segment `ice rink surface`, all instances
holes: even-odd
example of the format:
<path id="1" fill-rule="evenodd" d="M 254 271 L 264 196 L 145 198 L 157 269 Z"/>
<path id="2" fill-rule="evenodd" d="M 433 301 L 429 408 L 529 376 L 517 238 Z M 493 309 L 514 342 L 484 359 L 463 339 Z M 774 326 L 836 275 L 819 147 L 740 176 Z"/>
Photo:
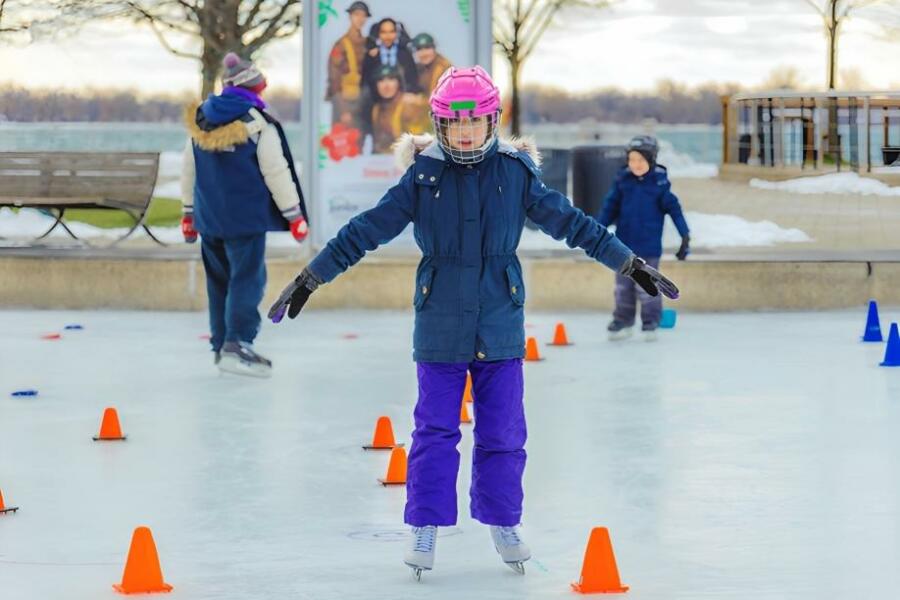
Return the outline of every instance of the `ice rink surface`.
<path id="1" fill-rule="evenodd" d="M 522 578 L 501 564 L 485 527 L 467 517 L 471 425 L 463 425 L 458 528 L 442 530 L 435 569 L 416 583 L 401 559 L 408 535 L 401 519 L 406 490 L 379 486 L 389 455 L 361 450 L 380 414 L 391 416 L 399 441 L 409 442 L 416 385 L 410 354 L 412 316 L 402 312 L 311 312 L 278 327 L 266 323 L 256 347 L 276 363 L 272 380 L 220 376 L 200 335 L 206 333 L 205 313 L 175 313 L 1 311 L 0 316 L 0 491 L 20 512 L 0 517 L 0 597 L 4 600 L 94 600 L 119 597 L 110 586 L 120 581 L 132 530 L 146 524 L 153 532 L 172 599 L 574 599 L 568 583 L 578 578 L 590 528 L 608 526 L 629 599 L 896 599 L 900 585 L 900 369 L 879 368 L 885 346 L 859 344 L 866 311 L 820 313 L 680 314 L 677 326 L 654 343 L 605 341 L 606 314 L 562 314 L 575 347 L 547 348 L 558 315 L 530 313 L 528 334 L 538 336 L 546 361 L 525 364 L 529 433 L 524 534 L 535 555 Z M 127 442 L 92 443 L 104 406 L 117 406 Z M 40 390 L 36 398 L 12 398 L 9 393 L 26 387 Z M 900 318 L 900 310 L 882 309 L 882 326 Z M 40 339 L 51 332 L 63 333 L 58 342 Z M 76 322 L 84 331 L 62 331 Z"/>

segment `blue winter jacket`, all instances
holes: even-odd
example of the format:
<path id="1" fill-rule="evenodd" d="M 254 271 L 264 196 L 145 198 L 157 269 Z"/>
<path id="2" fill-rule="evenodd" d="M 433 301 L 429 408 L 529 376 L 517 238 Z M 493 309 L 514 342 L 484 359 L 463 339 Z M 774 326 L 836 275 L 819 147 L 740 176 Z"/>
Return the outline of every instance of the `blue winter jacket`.
<path id="1" fill-rule="evenodd" d="M 640 257 L 660 257 L 662 253 L 662 239 L 665 214 L 670 215 L 679 233 L 683 237 L 690 233 L 677 197 L 672 192 L 665 167 L 658 165 L 643 177 L 637 177 L 626 167 L 619 173 L 615 182 L 605 198 L 598 220 L 605 227 L 615 224 L 617 236 Z"/>
<path id="2" fill-rule="evenodd" d="M 288 229 L 288 225 L 275 203 L 263 177 L 257 156 L 257 145 L 254 137 L 248 135 L 246 124 L 255 120 L 250 111 L 254 106 L 249 100 L 237 95 L 224 94 L 219 96 L 211 95 L 197 109 L 193 123 L 188 123 L 193 141 L 193 150 L 196 175 L 194 186 L 194 213 L 196 230 L 202 235 L 225 238 L 246 236 Z"/>
<path id="3" fill-rule="evenodd" d="M 412 135 L 401 138 L 399 152 L 407 150 L 413 164 L 375 207 L 356 216 L 342 228 L 308 266 L 312 272 L 328 283 L 371 251 L 400 234 L 411 221 L 414 225 L 415 239 L 423 255 L 416 273 L 414 298 L 415 320 L 413 360 L 417 361 L 466 363 L 476 360 L 492 361 L 524 357 L 524 306 L 526 295 L 517 250 L 526 216 L 554 239 L 563 240 L 571 247 L 581 247 L 590 257 L 618 271 L 633 253 L 594 219 L 573 206 L 564 195 L 542 184 L 538 167 L 526 151 L 506 143 L 497 144 L 481 163 L 464 167 L 446 159 L 438 144 L 425 135 L 416 148 Z"/>

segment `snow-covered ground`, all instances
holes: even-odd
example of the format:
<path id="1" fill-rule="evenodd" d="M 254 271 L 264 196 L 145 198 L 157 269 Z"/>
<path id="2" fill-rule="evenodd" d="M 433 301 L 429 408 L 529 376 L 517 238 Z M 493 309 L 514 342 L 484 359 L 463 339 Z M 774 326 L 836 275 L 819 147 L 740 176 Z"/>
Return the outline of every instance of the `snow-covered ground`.
<path id="1" fill-rule="evenodd" d="M 662 331 L 658 343 L 604 341 L 605 314 L 564 315 L 574 347 L 546 348 L 558 315 L 530 314 L 528 333 L 538 337 L 546 361 L 524 365 L 529 432 L 524 533 L 534 552 L 523 578 L 501 565 L 485 527 L 468 518 L 472 425 L 463 426 L 458 526 L 441 530 L 436 567 L 417 584 L 400 560 L 409 535 L 401 520 L 406 490 L 379 486 L 388 455 L 361 451 L 379 415 L 391 416 L 398 440 L 409 444 L 416 387 L 414 364 L 410 361 L 411 315 L 404 312 L 310 312 L 277 327 L 265 324 L 257 346 L 274 360 L 275 374 L 269 381 L 218 375 L 204 341 L 205 313 L 0 311 L 3 351 L 0 363 L 0 486 L 7 504 L 21 507 L 17 514 L 0 516 L 0 596 L 5 600 L 115 600 L 133 528 L 147 524 L 153 532 L 172 600 L 239 599 L 570 599 L 569 582 L 577 580 L 591 527 L 609 527 L 622 579 L 632 600 L 892 599 L 900 587 L 900 465 L 900 369 L 879 368 L 885 345 L 860 343 L 866 308 L 842 313 L 680 314 L 675 330 Z M 102 444 L 92 442 L 104 406 L 117 407 L 127 442 Z M 84 331 L 63 331 L 59 342 L 39 338 L 76 322 Z M 10 398 L 12 390 L 37 388 L 35 398 Z M 882 307 L 882 324 L 900 318 L 900 311 Z"/>
<path id="2" fill-rule="evenodd" d="M 8 208 L 0 208 L 0 238 L 6 238 L 6 242 L 23 243 L 45 232 L 53 223 L 55 219 L 46 213 L 33 209 L 24 209 L 14 212 Z M 116 239 L 128 232 L 127 228 L 100 228 L 87 224 L 66 220 L 67 225 L 80 239 L 102 243 Z M 177 244 L 184 242 L 180 227 L 151 227 L 153 234 L 164 243 Z M 288 232 L 274 232 L 267 235 L 267 246 L 272 247 L 296 247 L 297 243 Z M 57 227 L 47 238 L 54 242 L 72 239 L 61 227 Z M 149 239 L 145 231 L 140 227 L 128 239 Z M 0 246 L 5 242 L 0 239 Z"/>
<path id="3" fill-rule="evenodd" d="M 817 176 L 797 178 L 784 181 L 771 181 L 754 178 L 750 182 L 751 187 L 761 189 L 782 191 L 799 194 L 848 194 L 890 196 L 900 196 L 900 187 L 892 187 L 878 180 L 859 176 L 857 173 L 848 172 L 844 173 L 835 173 Z"/>
<path id="4" fill-rule="evenodd" d="M 685 217 L 691 230 L 691 248 L 702 248 L 706 249 L 744 247 L 769 247 L 777 244 L 810 242 L 813 240 L 804 232 L 795 228 L 785 229 L 770 221 L 749 221 L 735 215 L 709 214 L 687 211 Z M 526 229 L 523 233 L 520 249 L 539 250 L 562 249 L 565 245 L 554 240 L 541 232 Z M 681 238 L 671 220 L 667 219 L 664 226 L 663 243 L 664 248 L 672 249 L 679 247 Z M 615 231 L 615 225 L 610 230 Z"/>

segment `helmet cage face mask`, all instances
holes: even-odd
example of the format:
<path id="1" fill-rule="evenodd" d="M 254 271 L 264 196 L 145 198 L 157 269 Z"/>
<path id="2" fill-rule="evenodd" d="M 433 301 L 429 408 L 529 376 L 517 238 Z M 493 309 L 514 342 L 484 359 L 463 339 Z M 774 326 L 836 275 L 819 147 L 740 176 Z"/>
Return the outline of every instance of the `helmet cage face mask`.
<path id="1" fill-rule="evenodd" d="M 500 109 L 481 115 L 475 115 L 476 102 L 472 101 L 451 102 L 450 109 L 455 112 L 455 117 L 443 117 L 432 114 L 433 126 L 440 145 L 444 153 L 455 163 L 466 165 L 478 163 L 483 160 L 497 139 L 500 114 Z M 467 141 L 473 144 L 478 142 L 476 135 L 480 135 L 480 129 L 485 132 L 484 141 L 478 147 L 463 148 L 455 146 L 451 143 L 450 127 L 457 135 L 452 136 L 457 142 Z"/>

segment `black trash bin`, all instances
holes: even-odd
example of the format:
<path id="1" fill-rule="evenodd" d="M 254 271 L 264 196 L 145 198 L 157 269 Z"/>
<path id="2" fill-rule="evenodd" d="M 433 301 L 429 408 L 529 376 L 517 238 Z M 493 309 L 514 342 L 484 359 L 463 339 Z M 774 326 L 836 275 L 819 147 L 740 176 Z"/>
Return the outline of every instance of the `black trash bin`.
<path id="1" fill-rule="evenodd" d="M 627 165 L 627 156 L 625 146 L 602 145 L 576 146 L 572 151 L 572 198 L 574 205 L 590 216 L 597 216 L 600 211 L 604 197 L 612 186 L 619 171 Z"/>
<path id="2" fill-rule="evenodd" d="M 540 147 L 541 159 L 541 181 L 549 188 L 559 191 L 564 195 L 569 196 L 569 175 L 571 163 L 571 150 L 567 148 L 554 148 Z M 537 225 L 527 218 L 525 225 L 528 229 L 537 230 Z"/>
<path id="3" fill-rule="evenodd" d="M 571 150 L 567 148 L 552 148 L 540 147 L 542 163 L 541 161 L 542 180 L 547 187 L 558 191 L 567 196 L 569 195 L 569 174 L 571 154 Z"/>

